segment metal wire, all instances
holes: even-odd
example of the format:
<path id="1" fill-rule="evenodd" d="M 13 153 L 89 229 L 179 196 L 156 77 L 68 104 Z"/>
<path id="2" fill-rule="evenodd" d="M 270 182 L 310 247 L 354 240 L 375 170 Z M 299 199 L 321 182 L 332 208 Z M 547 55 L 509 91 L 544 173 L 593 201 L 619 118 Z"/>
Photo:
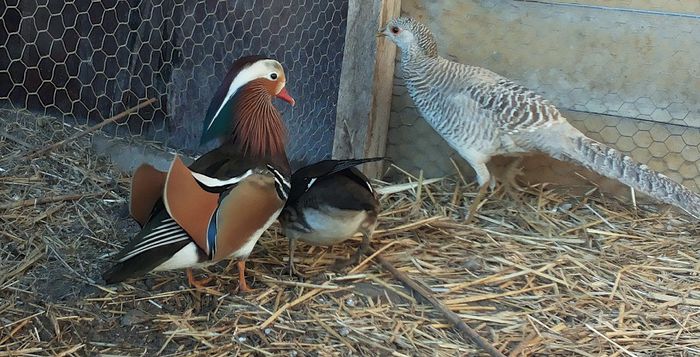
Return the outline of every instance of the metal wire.
<path id="1" fill-rule="evenodd" d="M 81 0 L 63 2 L 43 0 L 25 1 L 3 0 L 0 6 L 0 106 L 53 116 L 67 124 L 93 125 L 146 99 L 155 98 L 159 101 L 153 108 L 140 111 L 119 124 L 106 126 L 104 131 L 107 135 L 159 141 L 170 147 L 199 154 L 205 149 L 198 147 L 201 124 L 210 99 L 232 62 L 244 54 L 267 54 L 282 62 L 287 72 L 289 92 L 298 100 L 295 108 L 279 103 L 289 130 L 289 155 L 291 160 L 306 162 L 330 157 L 335 123 L 335 111 L 343 52 L 348 0 L 203 1 L 129 0 L 89 1 Z"/>

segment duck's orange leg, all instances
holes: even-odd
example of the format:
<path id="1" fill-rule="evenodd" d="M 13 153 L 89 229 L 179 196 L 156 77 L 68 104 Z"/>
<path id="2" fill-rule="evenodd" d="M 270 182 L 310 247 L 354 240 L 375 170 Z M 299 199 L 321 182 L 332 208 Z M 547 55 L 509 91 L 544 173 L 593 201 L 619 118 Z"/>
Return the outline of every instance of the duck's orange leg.
<path id="1" fill-rule="evenodd" d="M 240 260 L 236 262 L 238 267 L 239 273 L 239 289 L 241 293 L 247 293 L 253 291 L 247 284 L 247 283 L 245 279 L 245 260 Z"/>
<path id="2" fill-rule="evenodd" d="M 191 268 L 187 268 L 187 275 L 188 281 L 190 285 L 198 290 L 207 291 L 209 291 L 209 288 L 205 285 L 212 280 L 212 276 L 201 280 L 195 280 L 193 272 Z"/>

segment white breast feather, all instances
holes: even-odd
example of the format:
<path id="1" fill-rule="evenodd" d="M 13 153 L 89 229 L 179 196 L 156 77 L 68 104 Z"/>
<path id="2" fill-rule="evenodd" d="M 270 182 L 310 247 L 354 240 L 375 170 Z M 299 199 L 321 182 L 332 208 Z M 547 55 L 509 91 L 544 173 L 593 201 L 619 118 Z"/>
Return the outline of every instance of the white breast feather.
<path id="1" fill-rule="evenodd" d="M 185 268 L 198 266 L 198 261 L 199 257 L 198 252 L 198 248 L 194 242 L 190 242 L 189 244 L 184 247 L 175 254 L 169 259 L 154 269 L 154 271 L 159 271 L 181 269 Z"/>
<path id="2" fill-rule="evenodd" d="M 307 223 L 313 230 L 309 233 L 299 234 L 298 239 L 313 245 L 332 245 L 343 241 L 352 237 L 359 229 L 361 225 L 367 218 L 367 213 L 364 211 L 339 210 L 334 208 L 324 207 L 322 210 L 309 208 L 304 209 L 304 216 Z"/>

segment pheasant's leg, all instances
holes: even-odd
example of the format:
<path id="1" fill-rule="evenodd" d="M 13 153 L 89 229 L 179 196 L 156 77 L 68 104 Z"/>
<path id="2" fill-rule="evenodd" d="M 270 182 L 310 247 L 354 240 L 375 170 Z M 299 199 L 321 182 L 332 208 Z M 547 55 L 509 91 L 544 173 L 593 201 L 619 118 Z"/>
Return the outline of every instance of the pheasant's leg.
<path id="1" fill-rule="evenodd" d="M 491 191 L 494 192 L 496 188 L 496 181 L 495 177 L 491 176 L 489 182 L 488 186 Z"/>
<path id="2" fill-rule="evenodd" d="M 518 157 L 506 166 L 506 169 L 503 178 L 502 185 L 504 189 L 504 193 L 508 194 L 513 200 L 518 201 L 523 201 L 518 193 L 519 192 L 523 192 L 526 190 L 517 183 L 517 177 L 522 174 L 522 157 Z"/>
<path id="3" fill-rule="evenodd" d="M 469 224 L 474 220 L 476 212 L 481 202 L 485 195 L 488 188 L 493 186 L 492 178 L 485 163 L 479 163 L 481 164 L 474 163 L 472 166 L 476 173 L 477 179 L 478 184 L 479 182 L 479 189 L 476 196 L 473 201 L 469 208 L 469 212 L 466 220 Z"/>
<path id="4" fill-rule="evenodd" d="M 236 262 L 238 267 L 239 273 L 239 289 L 241 293 L 247 293 L 253 291 L 247 284 L 247 283 L 245 279 L 245 260 L 240 260 Z"/>
<path id="5" fill-rule="evenodd" d="M 212 277 L 207 278 L 200 280 L 195 280 L 193 272 L 191 268 L 187 268 L 187 275 L 188 281 L 190 285 L 191 286 L 198 290 L 209 292 L 210 288 L 206 287 L 206 284 L 212 280 Z"/>
<path id="6" fill-rule="evenodd" d="M 522 166 L 523 158 L 519 157 L 507 165 L 505 174 L 504 179 L 504 183 L 508 184 L 514 189 L 523 192 L 525 189 L 520 186 L 517 181 L 517 177 L 523 174 L 522 170 Z"/>
<path id="7" fill-rule="evenodd" d="M 360 246 L 352 256 L 348 260 L 339 259 L 332 265 L 331 269 L 334 271 L 340 271 L 347 267 L 351 265 L 356 265 L 367 250 L 369 246 L 370 235 L 372 234 L 366 231 L 362 231 L 363 238 Z"/>
<path id="8" fill-rule="evenodd" d="M 481 202 L 483 199 L 489 187 L 489 184 L 485 184 L 480 187 L 478 192 L 472 203 L 469 207 L 468 215 L 466 221 L 467 224 L 472 223 L 475 219 L 475 215 Z"/>
<path id="9" fill-rule="evenodd" d="M 294 255 L 296 244 L 296 239 L 292 238 L 289 238 L 288 250 L 289 260 L 289 272 L 290 276 L 296 276 L 301 278 L 305 278 L 307 276 L 305 276 L 299 272 L 297 270 L 294 264 Z"/>

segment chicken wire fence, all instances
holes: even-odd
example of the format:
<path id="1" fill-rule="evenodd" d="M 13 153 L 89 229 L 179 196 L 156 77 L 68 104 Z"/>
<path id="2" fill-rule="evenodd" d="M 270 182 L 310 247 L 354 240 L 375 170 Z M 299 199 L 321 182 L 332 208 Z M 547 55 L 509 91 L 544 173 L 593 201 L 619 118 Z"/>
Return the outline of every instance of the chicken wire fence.
<path id="1" fill-rule="evenodd" d="M 225 1 L 111 0 L 104 1 L 2 0 L 0 4 L 0 103 L 5 113 L 20 112 L 52 116 L 68 125 L 93 125 L 149 99 L 157 99 L 155 104 L 103 129 L 108 136 L 161 142 L 169 147 L 192 153 L 201 153 L 205 148 L 198 147 L 202 121 L 210 100 L 232 62 L 240 56 L 254 54 L 269 55 L 282 63 L 287 73 L 287 88 L 297 101 L 296 107 L 278 103 L 289 130 L 288 154 L 291 160 L 306 162 L 330 157 L 333 143 L 336 104 L 343 53 L 348 0 Z"/>

